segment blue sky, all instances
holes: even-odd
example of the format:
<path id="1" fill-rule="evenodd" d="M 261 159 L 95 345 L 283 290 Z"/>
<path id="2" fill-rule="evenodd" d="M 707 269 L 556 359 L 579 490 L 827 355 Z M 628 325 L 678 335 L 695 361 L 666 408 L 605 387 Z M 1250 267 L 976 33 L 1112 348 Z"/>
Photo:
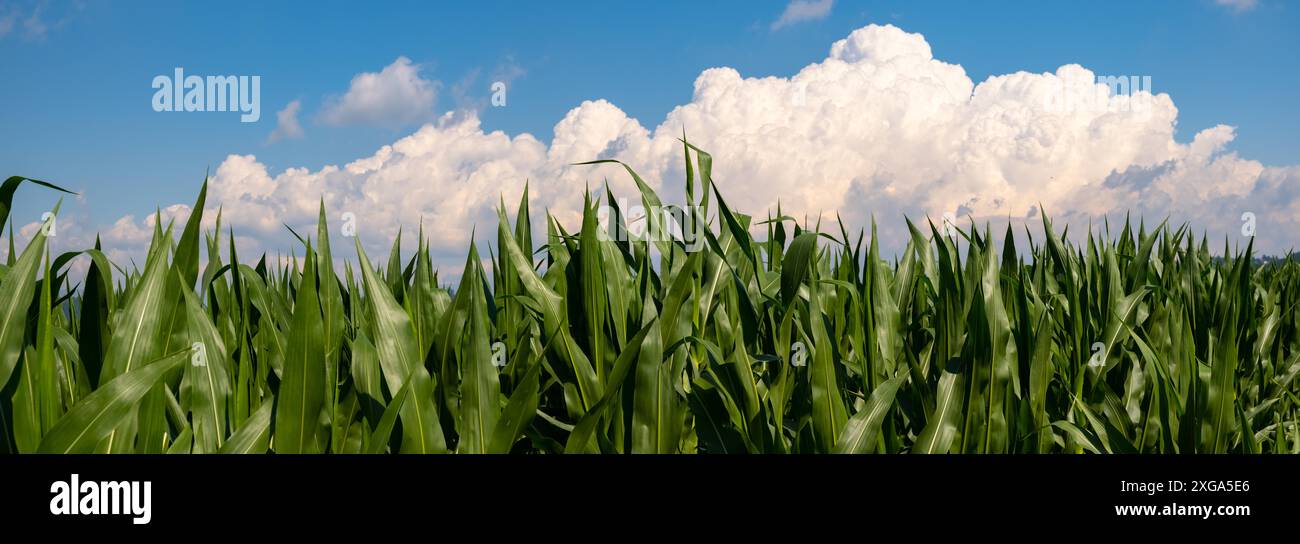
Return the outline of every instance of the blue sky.
<path id="1" fill-rule="evenodd" d="M 508 108 L 479 108 L 483 130 L 533 134 L 546 144 L 557 121 L 585 100 L 604 98 L 652 130 L 674 107 L 692 100 L 692 83 L 707 67 L 730 66 L 746 77 L 787 76 L 826 57 L 830 44 L 869 24 L 890 24 L 925 37 L 936 59 L 961 66 L 976 84 L 997 73 L 1050 72 L 1074 62 L 1101 74 L 1151 75 L 1156 93 L 1169 93 L 1178 109 L 1176 141 L 1187 144 L 1197 131 L 1223 123 L 1237 128 L 1228 149 L 1269 166 L 1300 164 L 1300 5 L 1274 0 L 1223 2 L 1212 0 L 1146 1 L 1136 3 L 835 1 L 827 13 L 773 28 L 788 3 L 747 1 L 626 3 L 416 2 L 352 3 L 94 1 L 76 2 L 5 0 L 0 4 L 0 120 L 0 162 L 4 173 L 39 177 L 83 191 L 90 221 L 105 226 L 124 214 L 146 214 L 156 206 L 190 202 L 206 167 L 216 169 L 230 154 L 255 155 L 273 176 L 289 167 L 319 168 L 364 157 L 416 130 L 418 122 L 373 127 L 363 123 L 328 124 L 320 116 L 329 98 L 344 95 L 354 75 L 379 70 L 406 56 L 437 89 L 431 115 L 485 101 L 494 78 L 509 76 Z M 153 112 L 151 80 L 180 66 L 193 75 L 261 75 L 261 118 L 257 123 L 239 123 L 236 114 Z M 268 142 L 278 110 L 299 99 L 303 137 Z M 39 216 L 50 196 L 25 190 L 15 205 L 15 214 Z"/>

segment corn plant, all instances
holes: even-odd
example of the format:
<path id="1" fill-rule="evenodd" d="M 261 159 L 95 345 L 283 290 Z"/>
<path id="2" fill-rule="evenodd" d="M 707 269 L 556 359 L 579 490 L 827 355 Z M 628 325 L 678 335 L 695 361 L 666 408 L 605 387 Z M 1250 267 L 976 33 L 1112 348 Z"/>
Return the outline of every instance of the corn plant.
<path id="1" fill-rule="evenodd" d="M 586 195 L 582 223 L 571 230 L 547 215 L 544 240 L 534 241 L 527 188 L 510 218 L 503 202 L 487 253 L 471 241 L 456 285 L 442 285 L 422 228 L 408 260 L 396 239 L 385 262 L 373 262 L 355 241 L 356 259 L 337 266 L 323 204 L 315 237 L 296 234 L 303 258 L 242 260 L 218 213 L 215 230 L 201 233 L 206 181 L 184 226 L 157 221 L 144 266 L 124 269 L 95 248 L 53 256 L 42 231 L 19 253 L 11 249 L 0 279 L 0 451 L 74 453 L 1134 453 L 1300 453 L 1296 376 L 1300 371 L 1300 269 L 1289 260 L 1260 264 L 1249 245 L 1215 254 L 1186 227 L 1125 225 L 1073 242 L 1043 214 L 1039 240 L 1018 249 L 1010 227 L 997 245 L 988 226 L 949 230 L 907 221 L 911 239 L 898 255 L 884 259 L 873 223 L 869 232 L 802 224 L 776 210 L 761 221 L 730 208 L 711 177 L 712 157 L 685 141 L 685 207 L 665 206 L 655 191 L 627 166 L 645 209 L 674 209 L 706 225 L 696 248 L 679 238 L 612 236 L 597 208 L 612 205 L 616 232 L 629 220 L 610 191 Z M 22 178 L 14 177 L 0 191 L 2 224 Z M 79 255 L 90 259 L 84 278 L 69 278 L 69 263 Z M 652 233 L 664 225 L 648 215 Z"/>

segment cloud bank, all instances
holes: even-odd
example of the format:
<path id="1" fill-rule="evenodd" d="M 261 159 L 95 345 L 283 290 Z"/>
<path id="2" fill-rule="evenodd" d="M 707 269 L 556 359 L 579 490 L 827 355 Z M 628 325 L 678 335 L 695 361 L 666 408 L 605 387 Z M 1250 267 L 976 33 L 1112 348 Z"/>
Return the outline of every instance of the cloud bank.
<path id="1" fill-rule="evenodd" d="M 1235 129 L 1222 125 L 1203 128 L 1188 143 L 1174 140 L 1178 111 L 1169 95 L 1138 91 L 1129 96 L 1116 96 L 1086 68 L 1068 64 L 1048 73 L 1017 72 L 973 82 L 961 66 L 936 59 L 923 35 L 872 24 L 831 45 L 828 56 L 789 77 L 745 77 L 733 68 L 711 68 L 697 76 L 691 101 L 674 108 L 651 128 L 604 100 L 583 102 L 556 123 L 551 141 L 483 129 L 474 113 L 448 113 L 371 155 L 317 170 L 294 167 L 274 174 L 253 155 L 229 155 L 215 171 L 208 200 L 255 250 L 292 247 L 282 224 L 311 229 L 322 197 L 335 222 L 345 212 L 356 214 L 357 231 L 368 248 L 382 253 L 402 226 L 408 235 L 422 223 L 445 268 L 458 266 L 474 229 L 490 238 L 495 228 L 494 207 L 502 197 L 511 207 L 529 182 L 536 218 L 544 208 L 575 228 L 584 188 L 609 180 L 617 195 L 637 196 L 625 172 L 615 166 L 571 166 L 574 162 L 615 157 L 630 164 L 667 199 L 682 200 L 681 133 L 714 155 L 714 177 L 731 206 L 759 216 L 779 203 L 789 215 L 832 221 L 838 213 L 855 229 L 877 219 L 886 251 L 897 251 L 906 241 L 902 216 L 939 218 L 946 214 L 998 223 L 1036 222 L 1039 206 L 1078 229 L 1131 212 L 1151 225 L 1168 216 L 1175 223 L 1191 221 L 1194 230 L 1241 243 L 1242 214 L 1255 214 L 1257 249 L 1276 254 L 1290 249 L 1300 228 L 1300 165 L 1267 166 L 1230 151 Z M 147 243 L 143 224 L 128 215 L 105 234 L 105 245 Z"/>

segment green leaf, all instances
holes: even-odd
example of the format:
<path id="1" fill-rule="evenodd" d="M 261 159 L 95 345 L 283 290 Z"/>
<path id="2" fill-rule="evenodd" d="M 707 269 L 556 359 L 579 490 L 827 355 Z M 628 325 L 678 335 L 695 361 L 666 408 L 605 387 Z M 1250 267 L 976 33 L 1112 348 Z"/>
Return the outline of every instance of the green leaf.
<path id="1" fill-rule="evenodd" d="M 399 391 L 408 379 L 413 382 L 412 398 L 402 406 L 401 415 L 403 430 L 401 451 L 415 453 L 441 453 L 448 450 L 433 399 L 434 385 L 417 352 L 414 334 L 409 317 L 393 297 L 391 290 L 376 275 L 358 239 L 356 249 L 362 270 L 368 305 L 373 317 L 373 338 L 385 379 L 390 391 Z"/>
<path id="2" fill-rule="evenodd" d="M 0 187 L 0 226 L 8 222 L 13 201 L 16 191 L 21 184 L 26 181 L 65 193 L 76 195 L 78 194 L 53 184 L 43 181 L 31 178 L 20 176 L 10 176 Z M 11 232 L 10 243 L 13 239 Z M 11 250 L 10 255 L 14 255 Z"/>
<path id="3" fill-rule="evenodd" d="M 460 370 L 462 378 L 460 382 L 461 401 L 458 451 L 466 453 L 484 453 L 488 451 L 501 409 L 499 402 L 500 386 L 496 368 L 492 365 L 492 349 L 490 345 L 487 307 L 481 287 L 482 275 L 479 267 L 477 249 L 472 243 L 459 291 L 468 293 L 468 319 L 469 329 L 464 337 Z"/>
<path id="4" fill-rule="evenodd" d="M 192 400 L 192 432 L 195 450 L 200 453 L 216 452 L 222 447 L 226 433 L 226 406 L 231 393 L 230 380 L 231 371 L 228 353 L 223 339 L 191 290 L 185 289 L 182 294 L 184 300 L 191 354 L 191 364 L 186 367 L 182 388 L 187 384 Z"/>
<path id="5" fill-rule="evenodd" d="M 112 380 L 76 404 L 42 439 L 39 449 L 40 453 L 92 453 L 99 442 L 105 439 L 118 426 L 132 418 L 134 407 L 149 390 L 159 383 L 163 376 L 169 372 L 177 369 L 188 360 L 189 352 L 180 352 L 143 365 Z"/>
<path id="6" fill-rule="evenodd" d="M 275 398 L 262 399 L 262 404 L 226 442 L 218 453 L 225 454 L 250 454 L 266 452 L 271 438 L 271 430 L 272 410 L 275 403 Z"/>
<path id="7" fill-rule="evenodd" d="M 783 304 L 790 305 L 808 272 L 810 264 L 816 256 L 818 234 L 810 232 L 805 232 L 796 237 L 787 251 L 781 267 L 781 297 Z"/>
<path id="8" fill-rule="evenodd" d="M 27 312 L 33 301 L 36 285 L 36 275 L 45 253 L 45 231 L 40 229 L 24 250 L 22 254 L 9 269 L 0 285 L 0 388 L 4 387 L 9 381 L 22 353 L 23 338 L 27 327 Z M 0 198 L 0 203 L 7 214 L 7 205 Z"/>
<path id="9" fill-rule="evenodd" d="M 893 404 L 897 390 L 906 377 L 905 373 L 886 381 L 876 388 L 862 410 L 850 418 L 841 434 L 835 448 L 835 453 L 870 453 L 877 442 L 881 425 Z"/>
<path id="10" fill-rule="evenodd" d="M 275 427 L 275 449 L 277 453 L 319 453 L 324 450 L 319 430 L 318 419 L 326 397 L 325 356 L 321 339 L 323 335 L 323 322 L 318 298 L 315 256 L 309 243 L 307 250 L 306 264 L 298 290 L 288 334 L 287 355 L 277 400 Z"/>
<path id="11" fill-rule="evenodd" d="M 641 321 L 649 326 L 649 331 L 640 345 L 636 366 L 634 404 L 632 423 L 632 453 L 676 453 L 678 448 L 678 422 L 675 409 L 677 404 L 674 390 L 671 363 L 665 360 L 659 322 L 654 303 L 645 303 Z"/>
<path id="12" fill-rule="evenodd" d="M 199 191 L 199 195 L 193 207 L 177 246 L 175 261 L 175 266 L 179 269 L 184 288 L 188 290 L 192 289 L 197 279 L 199 259 L 199 237 L 206 198 L 207 188 L 207 177 L 205 173 L 205 179 Z"/>

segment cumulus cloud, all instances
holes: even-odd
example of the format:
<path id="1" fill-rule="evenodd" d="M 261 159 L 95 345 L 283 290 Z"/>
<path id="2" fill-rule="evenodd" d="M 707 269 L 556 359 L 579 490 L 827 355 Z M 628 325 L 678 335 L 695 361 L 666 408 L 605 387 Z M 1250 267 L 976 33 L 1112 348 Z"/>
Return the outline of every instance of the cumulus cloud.
<path id="1" fill-rule="evenodd" d="M 434 81 L 422 78 L 420 73 L 421 67 L 403 55 L 379 72 L 366 72 L 354 76 L 345 95 L 328 98 L 321 116 L 326 123 L 336 125 L 350 125 L 357 124 L 396 127 L 427 121 L 434 117 L 434 107 L 438 84 Z"/>
<path id="2" fill-rule="evenodd" d="M 272 143 L 284 139 L 297 139 L 302 138 L 304 133 L 298 118 L 299 113 L 301 106 L 300 100 L 293 100 L 283 109 L 276 113 L 277 121 L 277 125 L 268 138 L 268 143 Z"/>
<path id="3" fill-rule="evenodd" d="M 808 21 L 824 19 L 830 14 L 834 0 L 792 0 L 785 8 L 780 16 L 771 25 L 771 29 L 774 31 L 790 25 Z"/>
<path id="4" fill-rule="evenodd" d="M 1060 221 L 1083 227 L 1132 212 L 1152 224 L 1168 216 L 1175 223 L 1190 221 L 1198 232 L 1239 237 L 1242 213 L 1257 216 L 1257 248 L 1274 254 L 1289 249 L 1300 226 L 1300 166 L 1265 166 L 1230 150 L 1236 129 L 1225 125 L 1203 128 L 1187 143 L 1174 139 L 1178 111 L 1171 97 L 1144 89 L 1128 95 L 1115 94 L 1085 67 L 1069 64 L 1045 73 L 1016 72 L 973 82 L 961 66 L 936 59 L 923 35 L 874 24 L 832 44 L 828 56 L 789 77 L 746 77 L 730 67 L 707 69 L 695 80 L 693 97 L 650 128 L 606 100 L 582 102 L 556 123 L 551 141 L 484 129 L 474 113 L 446 114 L 369 156 L 317 170 L 293 167 L 274 174 L 252 155 L 230 155 L 217 169 L 210 186 L 209 207 L 224 206 L 225 222 L 268 249 L 293 247 L 281 224 L 311 229 L 322 198 L 336 223 L 349 212 L 366 247 L 383 252 L 402 226 L 408 235 L 421 223 L 444 265 L 458 266 L 473 231 L 491 238 L 495 223 L 494 208 L 502 198 L 512 206 L 528 182 L 537 217 L 544 209 L 575 228 L 584 188 L 609 180 L 616 195 L 637 195 L 626 173 L 616 166 L 572 166 L 580 161 L 615 157 L 630 164 L 667 199 L 682 201 L 681 133 L 714 155 L 714 178 L 731 206 L 760 216 L 779 203 L 792 216 L 831 220 L 839 213 L 849 225 L 864 226 L 877 218 L 886 252 L 899 250 L 907 239 L 901 216 L 939 218 L 946 214 L 997 223 L 1035 221 L 1040 205 Z M 140 239 L 125 228 L 114 236 L 123 240 Z"/>
<path id="5" fill-rule="evenodd" d="M 218 167 L 210 185 L 210 201 L 224 203 L 225 220 L 257 236 L 272 237 L 283 235 L 283 224 L 306 227 L 314 226 L 320 198 L 331 213 L 331 221 L 343 221 L 343 214 L 352 214 L 362 238 L 379 244 L 396 237 L 399 227 L 406 226 L 408 232 L 422 221 L 436 248 L 463 248 L 476 224 L 486 229 L 493 205 L 502 194 L 517 194 L 528 178 L 544 170 L 547 164 L 546 146 L 528 134 L 511 137 L 502 132 L 483 132 L 476 117 L 449 114 L 369 156 L 339 167 L 329 166 L 317 171 L 294 167 L 272 177 L 254 155 L 231 155 Z"/>
<path id="6" fill-rule="evenodd" d="M 1215 0 L 1215 3 L 1220 6 L 1226 7 L 1238 13 L 1252 10 L 1258 6 L 1258 0 Z"/>

